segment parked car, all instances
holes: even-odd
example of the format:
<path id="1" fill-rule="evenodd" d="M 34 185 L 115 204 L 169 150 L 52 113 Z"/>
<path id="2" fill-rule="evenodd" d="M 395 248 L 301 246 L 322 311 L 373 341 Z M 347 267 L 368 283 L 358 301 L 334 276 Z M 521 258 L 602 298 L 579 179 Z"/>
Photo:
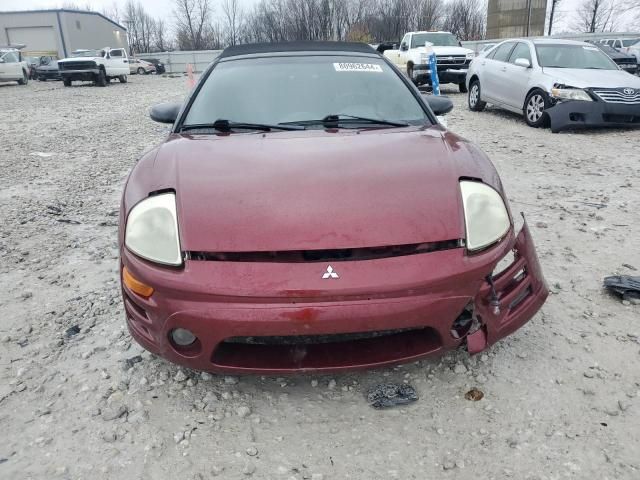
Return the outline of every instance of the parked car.
<path id="1" fill-rule="evenodd" d="M 156 67 L 152 63 L 139 59 L 133 58 L 129 58 L 129 70 L 131 74 L 137 74 L 142 75 L 152 73 L 156 71 Z"/>
<path id="2" fill-rule="evenodd" d="M 58 67 L 65 86 L 71 86 L 73 81 L 92 81 L 96 85 L 104 87 L 113 79 L 118 78 L 121 83 L 126 83 L 129 72 L 129 67 L 127 54 L 125 49 L 121 48 L 112 49 L 108 47 L 98 50 L 78 50 L 72 53 L 72 57 L 64 59 L 58 61 Z"/>
<path id="3" fill-rule="evenodd" d="M 166 141 L 142 157 L 130 173 L 122 196 L 119 236 L 122 295 L 129 332 L 145 348 L 176 363 L 203 370 L 271 374 L 368 368 L 409 361 L 463 346 L 471 353 L 479 352 L 526 323 L 543 304 L 548 293 L 527 225 L 517 232 L 497 171 L 478 147 L 440 126 L 436 116 L 450 111 L 454 104 L 444 96 L 424 96 L 392 63 L 368 46 L 359 43 L 299 42 L 229 46 L 203 74 L 185 103 L 154 106 L 150 115 L 156 121 L 174 124 Z"/>
<path id="4" fill-rule="evenodd" d="M 56 80 L 61 80 L 62 78 L 58 66 L 58 62 L 56 58 L 52 56 L 41 56 L 39 62 L 40 62 L 36 70 L 36 76 L 39 81 Z"/>
<path id="5" fill-rule="evenodd" d="M 636 59 L 636 63 L 640 65 L 640 41 L 637 42 L 628 46 L 623 49 L 627 54 L 632 56 Z"/>
<path id="6" fill-rule="evenodd" d="M 623 70 L 629 73 L 634 74 L 638 71 L 638 64 L 635 57 L 625 54 L 606 44 L 600 43 L 596 43 L 595 45 L 606 54 Z"/>
<path id="7" fill-rule="evenodd" d="M 596 42 L 602 44 L 607 45 L 617 50 L 627 53 L 626 50 L 628 47 L 640 41 L 640 38 L 618 38 L 616 39 L 602 39 Z"/>
<path id="8" fill-rule="evenodd" d="M 554 39 L 516 39 L 502 42 L 485 56 L 476 58 L 471 64 L 467 80 L 469 89 L 468 104 L 471 110 L 482 111 L 487 103 L 524 115 L 526 123 L 533 127 L 550 126 L 553 133 L 563 129 L 593 126 L 640 126 L 640 78 L 621 71 L 615 63 L 597 47 L 589 43 Z"/>
<path id="9" fill-rule="evenodd" d="M 40 60 L 40 56 L 28 56 L 23 58 L 26 63 L 28 68 L 28 76 L 30 80 L 35 79 L 37 78 L 36 73 L 37 66 L 39 65 Z"/>
<path id="10" fill-rule="evenodd" d="M 469 64 L 475 55 L 473 51 L 462 47 L 460 42 L 451 32 L 431 32 L 421 31 L 406 33 L 401 42 L 399 49 L 388 49 L 384 51 L 384 55 L 399 68 L 413 81 L 418 85 L 427 84 L 431 85 L 431 75 L 428 63 L 428 54 L 426 43 L 430 44 L 436 55 L 439 83 L 457 83 L 461 92 L 466 92 L 465 78 Z"/>
<path id="11" fill-rule="evenodd" d="M 155 67 L 157 75 L 158 74 L 162 74 L 166 72 L 165 66 L 159 59 L 151 58 L 147 58 L 143 60 L 150 63 Z"/>
<path id="12" fill-rule="evenodd" d="M 11 46 L 7 46 L 5 47 L 0 47 L 0 82 L 16 81 L 21 85 L 27 85 L 29 78 L 29 67 L 26 61 L 22 61 L 21 55 L 18 49 Z"/>

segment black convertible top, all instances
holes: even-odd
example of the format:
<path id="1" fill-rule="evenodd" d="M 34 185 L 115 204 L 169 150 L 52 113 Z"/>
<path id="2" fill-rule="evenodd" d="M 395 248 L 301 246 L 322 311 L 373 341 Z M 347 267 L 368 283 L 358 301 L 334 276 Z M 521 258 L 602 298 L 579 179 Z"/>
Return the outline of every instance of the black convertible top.
<path id="1" fill-rule="evenodd" d="M 367 44 L 354 42 L 312 41 L 299 41 L 295 42 L 261 43 L 247 44 L 227 47 L 219 56 L 220 59 L 236 56 L 255 54 L 275 53 L 286 52 L 300 52 L 304 51 L 313 52 L 347 52 L 373 54 L 378 54 L 375 50 Z"/>

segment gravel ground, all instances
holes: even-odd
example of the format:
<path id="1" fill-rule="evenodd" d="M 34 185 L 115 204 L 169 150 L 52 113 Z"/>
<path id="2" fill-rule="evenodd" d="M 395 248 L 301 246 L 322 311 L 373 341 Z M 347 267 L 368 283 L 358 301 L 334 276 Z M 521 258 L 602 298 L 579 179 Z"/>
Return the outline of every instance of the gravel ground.
<path id="1" fill-rule="evenodd" d="M 182 99 L 188 89 L 184 78 L 132 77 L 127 85 L 62 87 L 61 82 L 32 82 L 26 87 L 0 86 L 2 128 L 0 214 L 0 408 L 0 479 L 172 478 L 375 479 L 453 478 L 460 479 L 640 479 L 640 305 L 627 305 L 601 291 L 602 277 L 617 273 L 632 274 L 640 265 L 638 206 L 640 202 L 640 134 L 621 130 L 558 134 L 528 128 L 517 116 L 491 109 L 479 114 L 467 111 L 464 96 L 450 91 L 457 107 L 448 117 L 450 129 L 478 143 L 496 162 L 514 209 L 526 212 L 552 294 L 543 309 L 527 326 L 482 354 L 471 358 L 465 352 L 385 370 L 335 376 L 225 377 L 182 370 L 141 350 L 127 335 L 119 294 L 116 239 L 119 196 L 127 173 L 142 152 L 161 141 L 169 129 L 148 119 L 148 108 L 158 102 Z M 411 382 L 421 398 L 409 407 L 377 412 L 366 404 L 363 392 L 380 381 Z M 474 403 L 463 396 L 473 387 L 483 390 L 485 398 Z"/>

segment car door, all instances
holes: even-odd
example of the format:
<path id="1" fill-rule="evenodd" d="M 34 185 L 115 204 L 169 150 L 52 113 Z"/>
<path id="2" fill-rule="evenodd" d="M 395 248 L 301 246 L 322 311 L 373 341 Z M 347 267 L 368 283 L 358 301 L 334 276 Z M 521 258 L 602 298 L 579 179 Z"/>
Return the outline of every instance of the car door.
<path id="1" fill-rule="evenodd" d="M 1 57 L 3 61 L 0 65 L 0 73 L 3 78 L 16 80 L 22 78 L 22 66 L 19 60 L 18 55 L 14 52 L 11 51 L 6 53 Z"/>
<path id="2" fill-rule="evenodd" d="M 481 72 L 480 81 L 482 96 L 483 100 L 493 103 L 503 103 L 502 97 L 503 97 L 502 91 L 504 87 L 507 62 L 510 56 L 510 54 L 516 43 L 512 41 L 508 41 L 499 45 L 486 57 L 481 60 Z"/>
<path id="3" fill-rule="evenodd" d="M 110 52 L 110 56 L 109 65 L 111 69 L 112 73 L 109 73 L 109 75 L 114 76 L 126 75 L 129 73 L 129 69 L 128 60 L 125 53 L 123 49 L 111 49 Z"/>
<path id="4" fill-rule="evenodd" d="M 406 71 L 406 67 L 409 56 L 409 51 L 411 43 L 411 34 L 406 34 L 402 39 L 398 53 L 398 60 L 397 65 L 402 71 Z"/>
<path id="5" fill-rule="evenodd" d="M 506 69 L 503 73 L 503 86 L 502 91 L 504 104 L 519 110 L 523 108 L 526 95 L 529 89 L 530 81 L 534 71 L 531 48 L 527 42 L 518 42 L 513 49 L 506 65 Z M 516 64 L 516 59 L 524 59 L 528 61 L 530 66 L 526 67 Z"/>

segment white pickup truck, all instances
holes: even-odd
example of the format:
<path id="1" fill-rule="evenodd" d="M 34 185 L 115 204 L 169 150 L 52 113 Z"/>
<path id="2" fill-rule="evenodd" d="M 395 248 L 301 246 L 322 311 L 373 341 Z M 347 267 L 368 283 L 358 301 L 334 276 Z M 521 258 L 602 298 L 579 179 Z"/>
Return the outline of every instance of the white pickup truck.
<path id="1" fill-rule="evenodd" d="M 458 85 L 461 92 L 466 92 L 465 80 L 468 67 L 475 55 L 473 51 L 462 47 L 460 42 L 452 33 L 439 31 L 435 32 L 420 31 L 406 33 L 402 40 L 399 49 L 385 50 L 383 54 L 400 69 L 405 72 L 410 79 L 418 85 L 431 84 L 431 74 L 428 63 L 428 56 L 427 43 L 432 47 L 436 55 L 438 75 L 440 84 L 449 83 L 454 83 Z"/>
<path id="2" fill-rule="evenodd" d="M 72 53 L 72 57 L 63 59 L 58 61 L 58 67 L 65 86 L 71 86 L 72 81 L 93 81 L 95 85 L 101 86 L 105 86 L 113 79 L 118 78 L 121 83 L 127 83 L 127 76 L 130 72 L 128 56 L 125 49 L 121 48 L 117 48 L 113 49 L 106 47 L 100 50 L 77 50 Z"/>

